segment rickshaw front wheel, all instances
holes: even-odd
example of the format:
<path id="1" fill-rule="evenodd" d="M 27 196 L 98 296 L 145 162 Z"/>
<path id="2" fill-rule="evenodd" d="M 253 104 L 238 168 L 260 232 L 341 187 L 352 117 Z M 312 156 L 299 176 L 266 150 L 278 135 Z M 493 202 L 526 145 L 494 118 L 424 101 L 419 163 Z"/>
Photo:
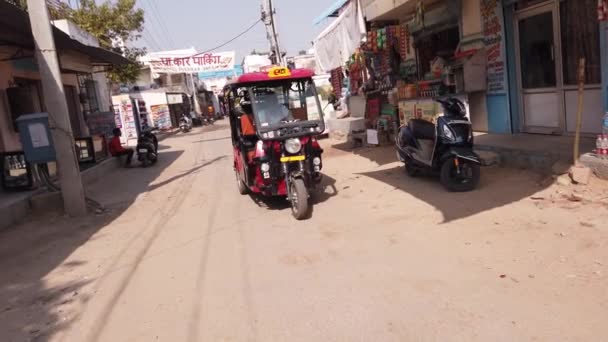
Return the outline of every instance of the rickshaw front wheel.
<path id="1" fill-rule="evenodd" d="M 235 169 L 235 174 L 238 190 L 241 195 L 244 195 L 248 193 L 248 188 L 240 178 L 240 177 L 239 173 L 237 169 Z"/>
<path id="2" fill-rule="evenodd" d="M 302 220 L 308 218 L 310 214 L 311 207 L 309 201 L 308 191 L 306 187 L 303 179 L 294 179 L 291 183 L 291 199 L 292 213 L 294 217 L 298 220 Z"/>

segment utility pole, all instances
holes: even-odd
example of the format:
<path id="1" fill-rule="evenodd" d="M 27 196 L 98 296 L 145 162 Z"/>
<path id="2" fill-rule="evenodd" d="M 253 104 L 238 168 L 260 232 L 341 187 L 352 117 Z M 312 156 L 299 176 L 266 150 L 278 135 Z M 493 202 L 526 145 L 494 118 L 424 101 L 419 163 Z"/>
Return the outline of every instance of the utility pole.
<path id="1" fill-rule="evenodd" d="M 273 63 L 285 66 L 283 59 L 282 53 L 280 47 L 279 42 L 274 15 L 275 15 L 275 11 L 272 5 L 272 0 L 263 0 L 262 11 L 262 20 L 265 24 L 267 33 L 267 37 L 270 43 L 271 50 L 274 54 L 274 58 Z"/>
<path id="2" fill-rule="evenodd" d="M 77 217 L 86 215 L 87 211 L 83 186 L 74 147 L 75 145 L 69 118 L 68 111 L 59 65 L 48 9 L 45 0 L 27 0 L 28 10 L 35 46 L 35 53 L 42 84 L 45 104 L 49 115 L 59 171 L 59 177 L 65 212 L 70 216 Z"/>

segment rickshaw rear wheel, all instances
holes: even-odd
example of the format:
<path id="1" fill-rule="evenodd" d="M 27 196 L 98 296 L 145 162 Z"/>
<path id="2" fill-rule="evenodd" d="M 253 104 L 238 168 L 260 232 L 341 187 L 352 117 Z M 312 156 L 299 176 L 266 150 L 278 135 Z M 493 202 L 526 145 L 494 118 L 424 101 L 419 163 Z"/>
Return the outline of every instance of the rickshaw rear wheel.
<path id="1" fill-rule="evenodd" d="M 240 176 L 238 170 L 235 169 L 235 176 L 239 193 L 242 195 L 244 195 L 248 193 L 248 188 L 240 178 Z"/>
<path id="2" fill-rule="evenodd" d="M 298 220 L 302 220 L 308 218 L 310 214 L 311 208 L 309 201 L 308 191 L 303 179 L 294 179 L 291 184 L 291 197 L 292 213 L 294 217 Z"/>

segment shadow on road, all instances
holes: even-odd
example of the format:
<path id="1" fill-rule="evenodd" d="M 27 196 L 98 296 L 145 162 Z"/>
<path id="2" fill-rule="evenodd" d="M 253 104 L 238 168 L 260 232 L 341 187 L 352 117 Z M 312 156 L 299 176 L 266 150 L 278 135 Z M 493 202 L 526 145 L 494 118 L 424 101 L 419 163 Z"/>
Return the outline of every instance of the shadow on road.
<path id="1" fill-rule="evenodd" d="M 311 202 L 314 211 L 314 206 L 322 203 L 339 194 L 335 184 L 336 180 L 328 175 L 324 175 L 317 189 L 311 192 Z M 259 206 L 271 210 L 286 210 L 291 208 L 291 203 L 283 196 L 268 197 L 257 194 L 250 193 L 251 199 Z"/>
<path id="2" fill-rule="evenodd" d="M 230 136 L 226 136 L 226 137 L 215 138 L 209 139 L 204 139 L 192 142 L 195 143 L 201 143 L 217 141 L 228 140 L 232 138 Z"/>
<path id="3" fill-rule="evenodd" d="M 203 163 L 192 168 L 182 173 L 172 177 L 159 183 L 156 183 L 148 187 L 148 191 L 152 191 L 159 188 L 169 184 L 184 177 L 197 172 L 203 168 L 228 157 L 225 154 L 224 156 L 217 157 L 211 160 L 203 162 Z"/>
<path id="4" fill-rule="evenodd" d="M 397 159 L 394 145 L 378 147 L 365 147 L 353 148 L 351 143 L 340 143 L 332 146 L 332 148 L 349 154 L 353 154 L 370 160 L 381 166 L 395 162 Z"/>
<path id="5" fill-rule="evenodd" d="M 482 168 L 481 172 L 482 176 L 480 184 L 477 190 L 465 193 L 450 193 L 440 183 L 438 177 L 428 176 L 423 176 L 415 178 L 408 177 L 403 166 L 363 173 L 359 174 L 378 180 L 427 203 L 443 213 L 444 223 L 464 218 L 497 208 L 525 199 L 542 190 L 549 185 L 542 185 L 540 176 L 531 172 L 506 168 Z M 404 210 L 407 210 L 407 203 L 404 203 Z"/>
<path id="6" fill-rule="evenodd" d="M 159 153 L 159 162 L 150 168 L 117 169 L 87 188 L 87 193 L 108 208 L 107 212 L 99 215 L 91 214 L 84 218 L 70 219 L 56 215 L 48 215 L 33 218 L 20 226 L 0 232 L 0 321 L 1 341 L 48 341 L 56 334 L 70 326 L 77 318 L 64 314 L 62 308 L 74 304 L 86 304 L 89 300 L 88 295 L 83 294 L 81 288 L 101 277 L 100 274 L 78 274 L 70 273 L 79 266 L 86 265 L 87 261 L 73 260 L 64 263 L 79 247 L 90 241 L 94 241 L 93 236 L 104 227 L 120 217 L 141 194 L 165 185 L 216 161 L 212 160 L 195 168 L 161 183 L 150 186 L 158 177 L 183 154 L 183 151 L 168 151 Z M 57 268 L 60 279 L 51 284 L 44 277 Z M 82 279 L 75 282 L 61 282 L 61 274 L 70 274 L 70 279 Z"/>

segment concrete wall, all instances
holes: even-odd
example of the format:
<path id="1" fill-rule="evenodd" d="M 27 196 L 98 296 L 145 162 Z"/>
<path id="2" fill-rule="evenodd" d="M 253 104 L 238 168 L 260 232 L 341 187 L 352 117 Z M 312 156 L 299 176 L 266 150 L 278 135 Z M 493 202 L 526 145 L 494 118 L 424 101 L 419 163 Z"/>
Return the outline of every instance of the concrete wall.
<path id="1" fill-rule="evenodd" d="M 18 134 L 14 131 L 10 113 L 10 109 L 5 90 L 12 85 L 14 78 L 22 78 L 34 80 L 40 80 L 40 76 L 37 71 L 18 69 L 14 67 L 13 63 L 9 62 L 0 62 L 0 139 L 2 142 L 3 151 L 18 151 L 22 149 L 21 143 Z M 64 85 L 78 86 L 77 77 L 73 74 L 62 74 L 62 80 Z"/>
<path id="2" fill-rule="evenodd" d="M 479 0 L 462 0 L 462 36 L 465 37 L 482 33 L 481 13 Z"/>
<path id="3" fill-rule="evenodd" d="M 98 98 L 100 111 L 112 111 L 111 93 L 108 81 L 105 73 L 99 72 L 94 72 L 103 69 L 100 67 L 94 68 L 93 79 L 96 81 L 98 89 Z"/>
<path id="4" fill-rule="evenodd" d="M 154 83 L 154 81 L 152 77 L 152 73 L 150 68 L 142 68 L 137 80 L 136 81 L 134 85 L 139 87 L 143 89 L 150 87 L 150 85 Z"/>

